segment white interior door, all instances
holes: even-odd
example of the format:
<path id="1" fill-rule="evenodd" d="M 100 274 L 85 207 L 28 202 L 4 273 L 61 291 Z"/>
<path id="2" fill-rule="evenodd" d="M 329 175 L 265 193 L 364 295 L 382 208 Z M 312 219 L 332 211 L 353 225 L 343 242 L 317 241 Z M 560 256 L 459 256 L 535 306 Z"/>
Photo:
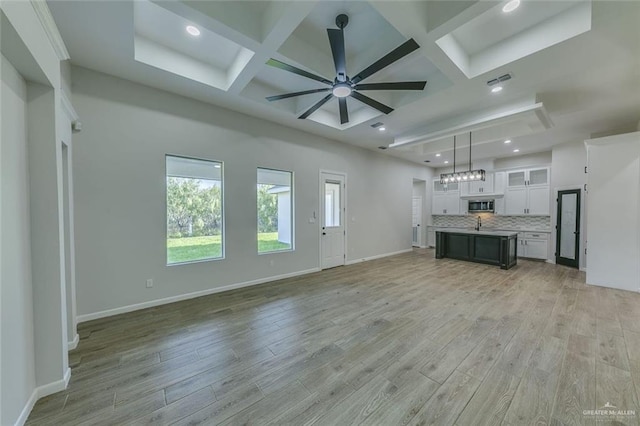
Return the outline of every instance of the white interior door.
<path id="1" fill-rule="evenodd" d="M 321 249 L 322 269 L 345 265 L 345 214 L 346 210 L 344 201 L 345 199 L 345 175 L 321 172 L 322 213 L 321 234 Z"/>
<path id="2" fill-rule="evenodd" d="M 417 247 L 421 247 L 421 232 L 422 210 L 422 197 L 413 197 L 412 202 L 412 233 L 413 237 L 412 241 L 412 245 Z"/>

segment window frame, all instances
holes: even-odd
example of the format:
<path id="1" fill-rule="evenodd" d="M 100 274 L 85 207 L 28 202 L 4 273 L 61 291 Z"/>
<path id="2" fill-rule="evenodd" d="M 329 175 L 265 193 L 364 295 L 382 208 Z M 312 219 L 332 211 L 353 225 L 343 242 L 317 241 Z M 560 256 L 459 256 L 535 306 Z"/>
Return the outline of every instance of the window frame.
<path id="1" fill-rule="evenodd" d="M 193 264 L 208 262 L 226 260 L 226 222 L 224 170 L 225 166 L 224 161 L 206 158 L 200 158 L 191 156 L 176 154 L 165 153 L 164 168 L 164 177 L 165 195 L 164 199 L 165 223 L 165 265 L 168 267 Z M 168 194 L 168 189 L 167 180 L 170 176 L 168 175 L 167 164 L 168 157 L 191 160 L 202 161 L 220 164 L 221 216 L 222 223 L 221 230 L 221 256 L 180 262 L 169 263 L 167 244 L 169 237 L 168 210 L 167 200 Z"/>
<path id="2" fill-rule="evenodd" d="M 287 170 L 270 167 L 264 167 L 256 166 L 256 197 L 255 195 L 256 207 L 256 251 L 259 256 L 282 253 L 289 253 L 295 251 L 295 238 L 296 234 L 295 229 L 295 174 L 294 170 Z M 261 252 L 259 249 L 258 228 L 258 203 L 257 196 L 258 176 L 259 170 L 274 171 L 276 172 L 289 173 L 291 177 L 290 186 L 290 213 L 291 235 L 291 247 L 286 249 L 265 251 Z"/>

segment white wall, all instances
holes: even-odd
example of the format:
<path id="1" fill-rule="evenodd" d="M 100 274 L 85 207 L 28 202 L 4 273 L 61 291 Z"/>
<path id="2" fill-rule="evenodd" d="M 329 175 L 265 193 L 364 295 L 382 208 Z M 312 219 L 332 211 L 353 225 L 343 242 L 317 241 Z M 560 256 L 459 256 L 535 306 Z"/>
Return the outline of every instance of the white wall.
<path id="1" fill-rule="evenodd" d="M 1 323 L 2 331 L 2 396 L 0 424 L 9 425 L 14 423 L 27 403 L 35 387 L 33 305 L 33 295 L 31 269 L 29 186 L 27 145 L 26 108 L 27 89 L 25 81 L 4 56 L 2 56 L 2 95 L 1 114 L 3 119 L 2 134 L 0 178 L 1 184 L 2 226 L 1 241 L 4 265 L 1 269 L 2 293 Z"/>
<path id="2" fill-rule="evenodd" d="M 536 165 L 544 165 L 552 163 L 552 155 L 551 151 L 544 151 L 546 152 L 535 153 L 503 158 L 495 159 L 494 164 L 494 169 L 509 169 L 533 166 Z"/>
<path id="3" fill-rule="evenodd" d="M 50 87 L 37 84 L 28 84 L 27 114 L 31 219 L 34 295 L 34 319 L 35 323 L 36 381 L 38 387 L 61 381 L 68 370 L 66 312 L 66 288 L 64 249 L 64 212 L 63 207 L 61 143 L 56 130 L 57 125 L 56 107 L 59 103 L 56 97 L 56 91 Z M 62 382 L 62 390 L 66 386 Z"/>
<path id="4" fill-rule="evenodd" d="M 577 141 L 559 145 L 553 147 L 552 154 L 551 193 L 552 197 L 551 204 L 551 245 L 549 253 L 549 260 L 555 261 L 555 256 L 557 236 L 555 230 L 555 226 L 557 222 L 557 192 L 560 190 L 577 189 L 581 189 L 581 239 L 579 251 L 580 259 L 580 269 L 586 268 L 586 257 L 584 253 L 584 249 L 587 239 L 587 234 L 585 225 L 586 221 L 586 195 L 584 191 L 584 186 L 587 181 L 587 176 L 584 172 L 584 169 L 587 164 L 587 158 L 585 146 L 583 141 Z"/>
<path id="5" fill-rule="evenodd" d="M 317 269 L 319 265 L 319 221 L 308 223 L 314 213 L 319 217 L 319 169 L 344 171 L 347 175 L 347 262 L 411 248 L 411 203 L 413 178 L 430 179 L 430 169 L 391 158 L 380 153 L 353 147 L 223 109 L 80 68 L 73 68 L 73 104 L 82 117 L 83 131 L 74 136 L 74 152 L 77 288 L 78 313 L 86 319 L 89 314 L 270 277 Z M 169 154 L 224 161 L 226 258 L 222 260 L 167 267 L 165 243 L 165 156 Z M 295 171 L 295 251 L 258 256 L 256 252 L 256 167 Z M 154 278 L 154 288 L 145 288 L 146 278 Z"/>
<path id="6" fill-rule="evenodd" d="M 26 302 L 21 305 L 18 300 L 5 315 L 5 297 L 12 294 L 5 286 L 4 275 L 11 273 L 9 257 L 15 255 L 5 248 L 1 251 L 2 259 L 2 332 L 0 342 L 3 363 L 1 381 L 2 424 L 23 424 L 37 398 L 65 389 L 69 376 L 66 334 L 66 303 L 64 269 L 64 231 L 62 209 L 61 139 L 62 127 L 70 125 L 62 120 L 60 61 L 45 30 L 46 19 L 41 20 L 35 9 L 46 10 L 46 3 L 40 2 L 36 5 L 29 1 L 0 1 L 2 32 L 1 53 L 26 81 L 26 146 L 22 145 L 16 155 L 25 152 L 28 159 L 27 168 L 15 173 L 14 179 L 7 184 L 4 177 L 6 158 L 3 154 L 2 177 L 2 236 L 10 235 L 4 225 L 12 216 L 12 206 L 5 202 L 4 186 L 29 187 L 21 196 L 27 197 L 29 209 L 29 214 L 20 218 L 27 221 L 30 239 L 24 240 L 25 228 L 18 228 L 23 235 L 14 235 L 15 241 L 10 242 L 24 251 L 29 244 L 31 289 L 27 282 L 21 282 L 20 293 L 13 293 L 25 301 L 30 290 L 32 307 Z M 25 327 L 24 334 L 28 340 L 27 328 L 31 328 L 32 343 L 21 362 L 10 362 L 9 368 L 4 368 L 22 343 L 14 338 L 14 334 L 5 332 L 5 323 L 13 325 L 15 321 L 21 327 Z M 7 114 L 12 114 L 2 109 L 3 124 L 7 123 Z M 20 324 L 31 317 L 31 326 Z M 27 265 L 22 256 L 20 266 L 27 269 Z M 7 398 L 20 397 L 8 404 Z M 24 393 L 28 392 L 28 400 L 24 401 Z M 17 278 L 23 281 L 27 277 L 23 275 Z M 11 166 L 22 167 L 20 162 Z"/>
<path id="7" fill-rule="evenodd" d="M 587 227 L 589 234 L 588 246 L 587 283 L 637 292 L 640 291 L 640 206 L 640 132 L 631 133 L 586 141 L 588 162 L 588 201 Z"/>

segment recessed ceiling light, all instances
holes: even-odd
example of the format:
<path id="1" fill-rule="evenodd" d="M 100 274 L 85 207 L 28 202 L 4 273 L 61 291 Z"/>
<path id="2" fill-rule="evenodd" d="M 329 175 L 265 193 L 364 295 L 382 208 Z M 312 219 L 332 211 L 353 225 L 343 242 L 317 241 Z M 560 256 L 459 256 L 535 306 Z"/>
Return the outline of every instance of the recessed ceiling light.
<path id="1" fill-rule="evenodd" d="M 518 8 L 520 4 L 520 0 L 511 0 L 505 4 L 502 9 L 503 12 L 508 13 L 512 12 L 513 11 Z"/>
<path id="2" fill-rule="evenodd" d="M 447 164 L 450 162 L 447 160 L 445 160 L 444 163 Z"/>
<path id="3" fill-rule="evenodd" d="M 202 33 L 200 31 L 197 27 L 190 25 L 189 24 L 186 28 L 186 30 L 190 35 L 194 36 L 198 36 Z"/>
<path id="4" fill-rule="evenodd" d="M 501 86 L 496 86 L 491 89 L 492 94 L 493 93 L 497 93 L 502 91 L 503 89 L 503 87 Z"/>
<path id="5" fill-rule="evenodd" d="M 384 127 L 379 127 L 378 130 L 382 132 L 386 130 L 386 128 Z"/>
<path id="6" fill-rule="evenodd" d="M 439 157 L 442 155 L 439 153 L 438 153 L 434 156 Z"/>
<path id="7" fill-rule="evenodd" d="M 514 149 L 513 152 L 516 153 L 520 151 L 519 149 Z"/>
<path id="8" fill-rule="evenodd" d="M 512 140 L 508 139 L 504 141 L 505 144 L 509 144 L 512 142 L 510 141 Z"/>
<path id="9" fill-rule="evenodd" d="M 216 165 L 215 163 L 214 168 L 221 168 L 221 165 L 217 164 Z"/>

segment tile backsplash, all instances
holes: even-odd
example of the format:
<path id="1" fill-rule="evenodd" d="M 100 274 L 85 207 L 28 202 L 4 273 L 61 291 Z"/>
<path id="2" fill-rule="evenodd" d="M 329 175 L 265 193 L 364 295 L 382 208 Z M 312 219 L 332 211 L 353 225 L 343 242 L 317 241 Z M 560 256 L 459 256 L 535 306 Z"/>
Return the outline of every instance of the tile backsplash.
<path id="1" fill-rule="evenodd" d="M 516 230 L 528 230 L 549 231 L 551 228 L 551 220 L 550 216 L 510 216 L 496 215 L 489 213 L 480 213 L 476 214 L 463 216 L 437 215 L 433 215 L 433 225 L 447 227 L 463 227 L 461 228 L 473 227 L 476 225 L 477 217 L 480 216 L 482 221 L 482 227 L 489 228 Z"/>

